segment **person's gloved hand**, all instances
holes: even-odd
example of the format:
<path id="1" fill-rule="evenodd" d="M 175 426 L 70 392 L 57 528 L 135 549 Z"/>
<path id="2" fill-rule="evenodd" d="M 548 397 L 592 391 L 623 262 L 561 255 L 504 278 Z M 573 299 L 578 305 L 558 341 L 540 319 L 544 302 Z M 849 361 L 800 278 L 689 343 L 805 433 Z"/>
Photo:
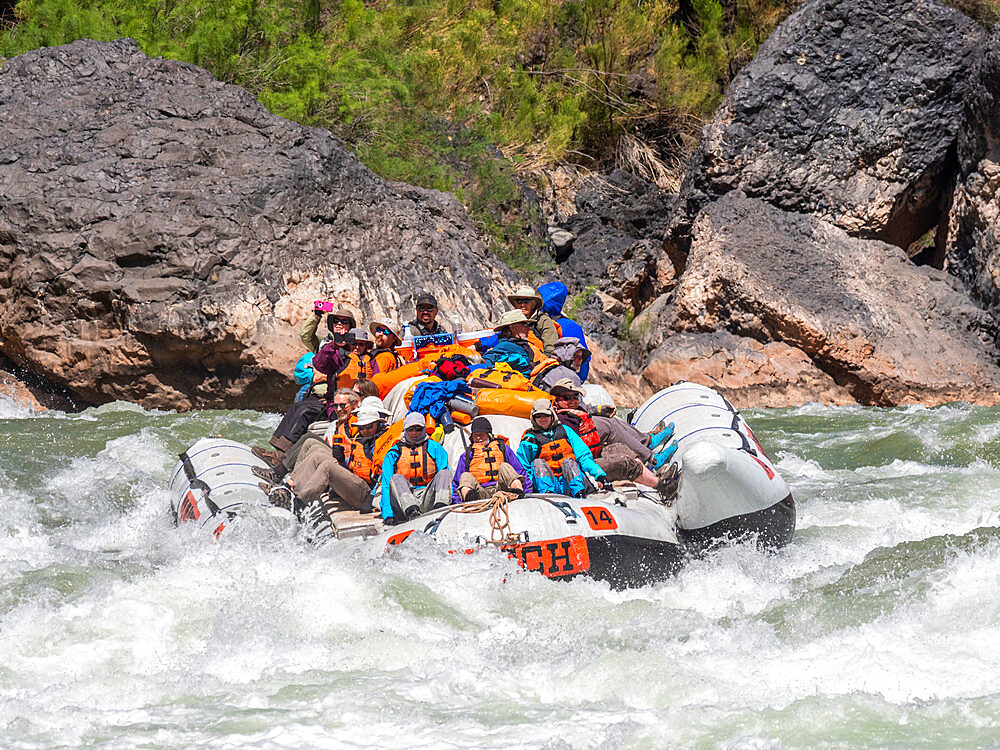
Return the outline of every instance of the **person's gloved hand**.
<path id="1" fill-rule="evenodd" d="M 341 444 L 334 444 L 331 449 L 333 457 L 342 465 L 346 462 L 346 455 L 344 446 Z"/>
<path id="2" fill-rule="evenodd" d="M 613 489 L 611 483 L 607 481 L 606 477 L 602 477 L 597 479 L 597 485 L 598 489 L 605 492 L 609 492 Z"/>

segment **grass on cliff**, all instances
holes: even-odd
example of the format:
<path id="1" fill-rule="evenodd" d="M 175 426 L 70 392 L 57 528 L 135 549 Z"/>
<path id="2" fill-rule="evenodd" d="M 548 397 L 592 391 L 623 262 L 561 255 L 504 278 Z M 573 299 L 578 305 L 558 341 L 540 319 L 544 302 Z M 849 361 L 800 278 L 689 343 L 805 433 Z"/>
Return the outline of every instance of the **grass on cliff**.
<path id="1" fill-rule="evenodd" d="M 125 36 L 135 39 L 146 54 L 187 61 L 208 69 L 219 79 L 249 88 L 271 111 L 304 124 L 328 128 L 345 141 L 374 172 L 386 178 L 453 192 L 463 201 L 487 242 L 511 265 L 529 273 L 546 267 L 544 226 L 524 179 L 534 168 L 568 161 L 593 170 L 619 165 L 650 180 L 670 181 L 672 164 L 682 164 L 703 122 L 711 116 L 732 76 L 753 57 L 760 43 L 797 2 L 784 0 L 367 0 L 20 0 L 13 16 L 0 17 L 0 57 L 84 38 L 108 40 Z M 1000 0 L 954 0 L 990 18 Z"/>

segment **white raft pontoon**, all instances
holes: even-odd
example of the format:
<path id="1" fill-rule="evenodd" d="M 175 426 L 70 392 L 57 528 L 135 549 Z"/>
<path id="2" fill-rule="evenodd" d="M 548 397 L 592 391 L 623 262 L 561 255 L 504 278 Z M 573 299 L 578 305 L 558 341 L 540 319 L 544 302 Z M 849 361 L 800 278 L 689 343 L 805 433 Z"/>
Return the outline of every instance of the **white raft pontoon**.
<path id="1" fill-rule="evenodd" d="M 195 521 L 217 536 L 248 510 L 258 515 L 266 507 L 277 524 L 282 516 L 291 527 L 299 516 L 311 540 L 375 536 L 388 547 L 401 544 L 414 533 L 430 534 L 450 551 L 469 551 L 488 545 L 500 545 L 525 568 L 557 579 L 586 574 L 618 587 L 639 586 L 671 576 L 690 555 L 708 545 L 750 537 L 765 547 L 788 544 L 796 526 L 794 504 L 790 491 L 739 414 L 723 397 L 710 388 L 682 382 L 658 393 L 636 410 L 632 420 L 640 430 L 651 431 L 661 422 L 674 422 L 678 449 L 666 470 L 672 479 L 664 493 L 628 482 L 618 482 L 612 492 L 595 492 L 582 499 L 558 495 L 532 494 L 510 501 L 499 514 L 489 503 L 441 508 L 394 527 L 384 527 L 377 515 L 366 515 L 338 506 L 335 499 L 309 508 L 279 509 L 270 505 L 250 467 L 265 465 L 243 444 L 220 439 L 202 439 L 183 454 L 171 480 L 172 507 L 177 522 Z M 505 435 L 515 450 L 529 421 L 512 417 L 490 416 L 496 433 Z M 468 444 L 467 428 L 458 428 L 443 440 L 453 466 Z"/>

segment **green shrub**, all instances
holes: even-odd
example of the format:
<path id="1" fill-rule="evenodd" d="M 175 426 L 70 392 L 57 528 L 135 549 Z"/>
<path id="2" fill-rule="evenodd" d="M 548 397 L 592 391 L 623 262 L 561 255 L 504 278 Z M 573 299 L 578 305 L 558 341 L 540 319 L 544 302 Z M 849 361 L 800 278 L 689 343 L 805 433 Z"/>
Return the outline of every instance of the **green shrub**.
<path id="1" fill-rule="evenodd" d="M 349 145 L 370 168 L 385 177 L 453 192 L 463 201 L 486 240 L 514 265 L 529 273 L 548 265 L 537 207 L 525 195 L 517 172 L 530 166 L 577 160 L 591 168 L 613 164 L 620 139 L 654 132 L 667 149 L 689 148 L 691 139 L 680 138 L 712 114 L 733 71 L 747 60 L 793 2 L 788 0 L 685 0 L 683 14 L 676 0 L 407 0 L 399 3 L 304 0 L 22 0 L 16 5 L 17 25 L 0 33 L 0 56 L 86 37 L 107 40 L 129 35 L 147 54 L 183 60 L 206 68 L 222 80 L 247 87 L 273 112 L 305 124 L 329 128 Z M 665 161 L 680 161 L 681 154 L 661 153 Z"/>

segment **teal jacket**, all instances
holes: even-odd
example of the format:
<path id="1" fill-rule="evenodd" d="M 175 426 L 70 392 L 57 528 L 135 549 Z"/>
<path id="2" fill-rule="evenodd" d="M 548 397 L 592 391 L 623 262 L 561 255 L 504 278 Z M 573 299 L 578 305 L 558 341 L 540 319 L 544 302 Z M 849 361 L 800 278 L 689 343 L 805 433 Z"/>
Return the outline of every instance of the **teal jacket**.
<path id="1" fill-rule="evenodd" d="M 561 425 L 566 433 L 567 439 L 574 454 L 575 459 L 581 470 L 597 479 L 603 478 L 607 475 L 594 460 L 589 448 L 571 428 Z M 525 441 L 523 436 L 516 453 L 519 460 L 526 469 L 531 470 L 532 464 L 539 452 L 538 448 L 531 440 Z M 554 433 L 556 427 L 560 425 L 554 425 L 550 429 L 543 431 L 531 430 L 545 437 L 551 437 Z"/>
<path id="2" fill-rule="evenodd" d="M 398 442 L 386 453 L 382 464 L 381 487 L 381 509 L 383 518 L 387 518 L 393 515 L 390 499 L 389 484 L 392 476 L 395 472 L 395 466 L 401 455 Z M 438 472 L 448 469 L 448 453 L 441 444 L 428 438 L 425 444 Z"/>

